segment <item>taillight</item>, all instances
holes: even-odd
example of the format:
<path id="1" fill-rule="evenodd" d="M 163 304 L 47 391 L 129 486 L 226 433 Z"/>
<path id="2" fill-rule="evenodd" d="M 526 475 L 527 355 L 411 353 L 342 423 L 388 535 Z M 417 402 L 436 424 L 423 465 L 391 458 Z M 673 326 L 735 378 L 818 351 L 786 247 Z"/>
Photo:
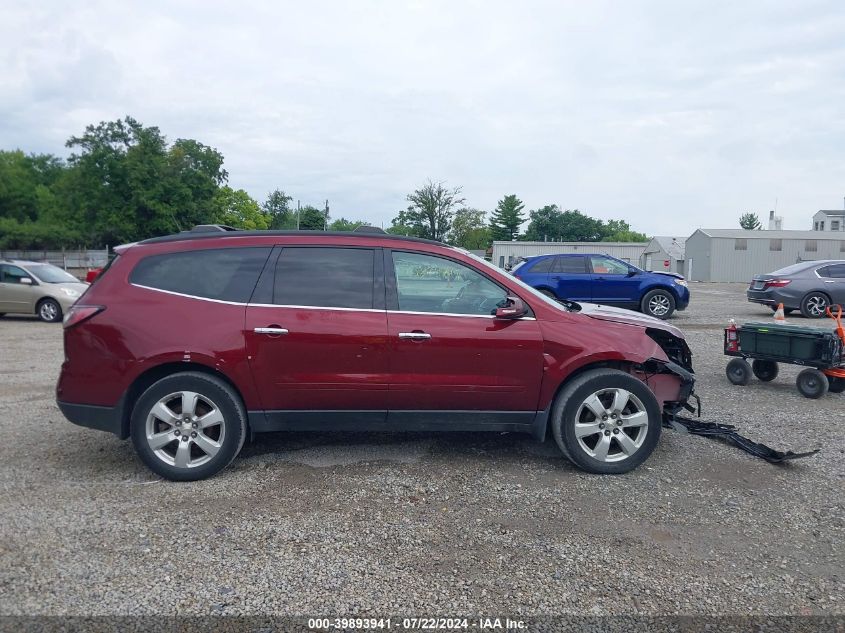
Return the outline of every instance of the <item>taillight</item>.
<path id="1" fill-rule="evenodd" d="M 89 319 L 106 308 L 103 306 L 74 305 L 67 312 L 63 320 L 63 327 L 66 329 L 79 324 Z"/>
<path id="2" fill-rule="evenodd" d="M 783 287 L 789 284 L 792 281 L 788 279 L 776 279 L 774 280 L 766 280 L 764 283 L 763 290 L 770 288 Z"/>

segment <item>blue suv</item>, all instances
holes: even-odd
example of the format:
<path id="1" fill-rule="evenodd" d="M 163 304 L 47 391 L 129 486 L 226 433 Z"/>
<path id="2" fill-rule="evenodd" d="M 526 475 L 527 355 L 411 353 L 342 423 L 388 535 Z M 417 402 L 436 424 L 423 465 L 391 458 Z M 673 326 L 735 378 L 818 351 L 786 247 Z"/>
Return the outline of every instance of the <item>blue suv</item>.
<path id="1" fill-rule="evenodd" d="M 603 254 L 562 254 L 531 257 L 515 267 L 512 274 L 548 296 L 556 299 L 597 303 L 639 310 L 648 315 L 666 320 L 676 310 L 683 310 L 688 306 L 690 296 L 687 283 L 681 275 L 667 272 L 647 272 L 625 262 Z"/>

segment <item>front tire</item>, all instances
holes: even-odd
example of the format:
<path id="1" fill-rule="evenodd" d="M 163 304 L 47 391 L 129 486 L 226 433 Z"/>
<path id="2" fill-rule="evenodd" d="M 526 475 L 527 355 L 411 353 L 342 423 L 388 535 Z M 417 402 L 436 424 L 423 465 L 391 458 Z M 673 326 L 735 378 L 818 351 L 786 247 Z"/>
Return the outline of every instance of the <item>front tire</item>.
<path id="1" fill-rule="evenodd" d="M 53 299 L 47 298 L 38 303 L 37 312 L 40 319 L 45 322 L 56 322 L 62 320 L 62 312 L 61 307 L 58 302 Z"/>
<path id="2" fill-rule="evenodd" d="M 175 481 L 193 481 L 212 476 L 227 466 L 241 450 L 246 436 L 246 414 L 239 396 L 226 382 L 214 376 L 197 372 L 182 372 L 162 378 L 147 389 L 138 400 L 132 412 L 131 425 L 131 437 L 137 453 L 148 468 L 164 478 Z"/>
<path id="3" fill-rule="evenodd" d="M 644 383 L 625 372 L 612 369 L 594 369 L 581 374 L 566 385 L 556 399 L 552 412 L 552 430 L 556 441 L 563 454 L 578 467 L 588 472 L 602 474 L 621 474 L 633 470 L 647 459 L 656 447 L 662 428 L 661 409 L 653 393 Z"/>
<path id="4" fill-rule="evenodd" d="M 749 384 L 752 372 L 752 368 L 746 360 L 742 358 L 733 358 L 728 364 L 726 368 L 726 375 L 729 381 L 735 385 L 744 386 Z"/>
<path id="5" fill-rule="evenodd" d="M 825 311 L 830 305 L 830 300 L 828 296 L 821 292 L 811 292 L 802 299 L 800 310 L 803 316 L 807 318 L 820 318 L 825 316 Z"/>
<path id="6" fill-rule="evenodd" d="M 675 300 L 673 296 L 668 290 L 656 289 L 648 292 L 643 298 L 641 302 L 641 311 L 646 314 L 663 320 L 667 319 L 672 315 L 676 308 Z"/>

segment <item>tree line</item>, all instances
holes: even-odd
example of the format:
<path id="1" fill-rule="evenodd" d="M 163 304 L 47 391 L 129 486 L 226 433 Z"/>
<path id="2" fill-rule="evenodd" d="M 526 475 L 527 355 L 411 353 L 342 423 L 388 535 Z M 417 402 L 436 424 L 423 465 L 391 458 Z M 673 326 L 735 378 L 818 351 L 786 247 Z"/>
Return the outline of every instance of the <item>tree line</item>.
<path id="1" fill-rule="evenodd" d="M 350 231 L 367 222 L 362 220 L 330 219 L 328 209 L 311 205 L 295 208 L 292 196 L 277 188 L 260 203 L 245 191 L 231 187 L 221 152 L 194 139 L 177 139 L 171 144 L 156 126 L 144 126 L 131 117 L 87 126 L 82 134 L 68 139 L 69 156 L 66 160 L 51 154 L 27 154 L 20 150 L 0 150 L 0 248 L 19 249 L 102 247 L 185 230 L 197 224 L 220 223 L 243 229 L 289 229 Z M 490 214 L 467 205 L 460 188 L 430 181 L 407 196 L 408 206 L 393 219 L 387 232 L 435 239 L 472 249 L 487 248 L 493 240 L 604 241 L 644 241 L 646 236 L 631 230 L 624 220 L 601 221 L 574 210 L 562 210 L 552 204 L 524 213 L 524 203 L 515 195 L 504 196 Z M 519 232 L 527 220 L 527 230 Z"/>
<path id="2" fill-rule="evenodd" d="M 407 196 L 408 207 L 397 214 L 387 231 L 391 233 L 420 237 L 443 241 L 469 249 L 481 249 L 489 247 L 494 240 L 553 241 L 586 241 L 590 242 L 609 241 L 630 242 L 647 241 L 647 235 L 632 230 L 625 220 L 605 221 L 591 217 L 577 210 L 562 210 L 554 203 L 524 213 L 525 204 L 514 194 L 504 196 L 492 211 L 488 220 L 486 211 L 467 206 L 460 187 L 447 187 L 444 183 L 430 181 Z M 525 231 L 521 233 L 521 227 L 528 221 Z"/>

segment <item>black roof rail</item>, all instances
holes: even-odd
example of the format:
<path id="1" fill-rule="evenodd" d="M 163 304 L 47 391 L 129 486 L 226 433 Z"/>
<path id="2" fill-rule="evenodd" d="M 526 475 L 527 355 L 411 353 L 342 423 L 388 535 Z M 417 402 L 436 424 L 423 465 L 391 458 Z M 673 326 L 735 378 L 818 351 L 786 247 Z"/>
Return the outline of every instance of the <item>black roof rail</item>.
<path id="1" fill-rule="evenodd" d="M 367 232 L 304 230 L 235 230 L 230 232 L 226 229 L 209 229 L 197 231 L 190 230 L 174 234 L 151 238 L 138 242 L 138 244 L 147 244 L 177 241 L 227 237 L 236 238 L 246 237 L 275 236 L 279 237 L 288 236 L 313 237 L 340 237 L 364 239 L 369 238 L 385 239 L 408 242 L 423 243 L 444 246 L 448 245 L 435 240 L 384 233 L 374 234 Z"/>

